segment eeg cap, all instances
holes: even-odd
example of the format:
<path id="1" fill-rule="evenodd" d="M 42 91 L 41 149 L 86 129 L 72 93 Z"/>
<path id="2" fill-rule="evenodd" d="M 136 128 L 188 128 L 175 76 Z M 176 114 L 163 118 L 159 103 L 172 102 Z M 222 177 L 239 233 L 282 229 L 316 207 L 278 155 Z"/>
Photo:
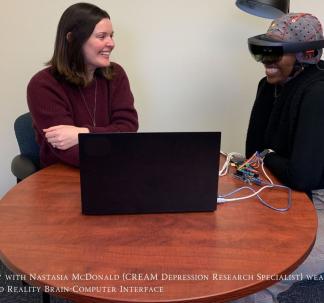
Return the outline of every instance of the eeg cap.
<path id="1" fill-rule="evenodd" d="M 291 13 L 282 16 L 274 20 L 271 24 L 266 34 L 270 38 L 287 42 L 307 42 L 314 41 L 323 40 L 323 31 L 322 26 L 319 20 L 314 16 L 310 14 L 306 13 Z M 320 60 L 322 53 L 322 49 L 317 49 L 317 55 L 310 58 L 305 57 L 305 53 L 296 53 L 297 60 L 301 63 L 307 63 L 312 64 L 316 63 Z"/>

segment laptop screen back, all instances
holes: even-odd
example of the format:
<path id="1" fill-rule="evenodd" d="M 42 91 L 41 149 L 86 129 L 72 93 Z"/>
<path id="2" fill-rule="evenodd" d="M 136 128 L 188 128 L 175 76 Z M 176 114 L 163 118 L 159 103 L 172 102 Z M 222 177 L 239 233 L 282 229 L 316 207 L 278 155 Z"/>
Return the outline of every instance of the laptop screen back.
<path id="1" fill-rule="evenodd" d="M 79 141 L 82 214 L 116 214 L 178 212 L 211 211 L 216 210 L 220 145 L 220 132 L 186 132 L 184 133 L 121 133 L 99 134 L 79 134 Z"/>

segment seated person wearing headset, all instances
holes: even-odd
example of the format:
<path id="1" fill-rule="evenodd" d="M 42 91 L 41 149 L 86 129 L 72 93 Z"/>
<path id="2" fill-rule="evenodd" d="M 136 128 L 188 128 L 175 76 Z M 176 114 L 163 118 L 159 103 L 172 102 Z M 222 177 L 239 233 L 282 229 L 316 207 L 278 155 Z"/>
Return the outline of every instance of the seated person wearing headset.
<path id="1" fill-rule="evenodd" d="M 296 14 L 291 13 L 283 16 L 273 21 L 266 34 L 253 37 L 248 39 L 250 52 L 257 61 L 264 64 L 266 76 L 259 83 L 255 102 L 253 106 L 248 129 L 246 143 L 246 156 L 249 157 L 257 151 L 266 151 L 264 162 L 270 171 L 284 184 L 294 189 L 307 192 L 312 198 L 318 214 L 319 225 L 316 243 L 311 253 L 301 266 L 293 274 L 314 275 L 324 272 L 324 109 L 324 64 L 320 59 L 324 45 L 322 25 L 314 15 L 304 13 Z M 236 301 L 240 302 L 276 302 L 277 295 L 286 290 L 294 283 L 293 279 L 279 282 L 265 290 Z"/>

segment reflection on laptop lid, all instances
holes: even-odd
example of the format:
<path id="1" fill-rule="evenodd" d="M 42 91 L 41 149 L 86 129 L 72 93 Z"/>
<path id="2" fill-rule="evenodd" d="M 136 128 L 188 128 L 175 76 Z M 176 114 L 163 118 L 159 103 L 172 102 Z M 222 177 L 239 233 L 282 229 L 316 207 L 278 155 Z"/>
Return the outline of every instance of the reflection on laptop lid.
<path id="1" fill-rule="evenodd" d="M 82 213 L 92 215 L 145 213 L 180 212 L 215 211 L 217 200 L 218 178 L 221 133 L 217 132 L 170 132 L 168 133 L 120 133 L 98 134 L 79 134 L 80 169 Z"/>

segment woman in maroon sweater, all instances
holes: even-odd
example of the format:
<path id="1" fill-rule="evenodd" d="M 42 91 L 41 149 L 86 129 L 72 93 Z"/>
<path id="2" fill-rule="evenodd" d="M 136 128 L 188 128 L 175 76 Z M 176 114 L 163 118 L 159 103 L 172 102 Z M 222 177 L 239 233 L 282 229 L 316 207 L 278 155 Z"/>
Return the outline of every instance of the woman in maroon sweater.
<path id="1" fill-rule="evenodd" d="M 108 13 L 91 4 L 83 3 L 76 3 L 65 10 L 58 25 L 54 54 L 47 67 L 36 74 L 31 80 L 27 89 L 28 106 L 32 115 L 37 141 L 40 146 L 40 158 L 42 167 L 58 162 L 63 162 L 75 166 L 79 166 L 78 147 L 78 134 L 92 132 L 133 132 L 138 130 L 138 119 L 127 75 L 120 65 L 110 62 L 110 54 L 114 47 L 112 24 Z"/>

